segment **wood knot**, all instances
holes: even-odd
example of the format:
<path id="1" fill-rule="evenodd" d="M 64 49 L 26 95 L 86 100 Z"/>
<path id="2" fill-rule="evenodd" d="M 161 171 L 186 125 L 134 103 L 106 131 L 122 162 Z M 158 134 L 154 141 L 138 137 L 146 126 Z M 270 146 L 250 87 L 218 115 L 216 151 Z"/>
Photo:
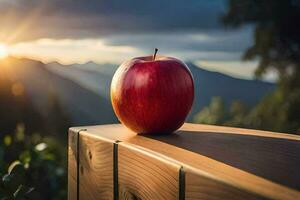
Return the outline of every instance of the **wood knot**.
<path id="1" fill-rule="evenodd" d="M 126 189 L 127 188 L 122 187 L 120 190 L 120 199 L 123 200 L 140 200 L 140 198 L 139 198 L 133 194 L 133 193 Z"/>
<path id="2" fill-rule="evenodd" d="M 88 152 L 89 159 L 92 159 L 92 154 L 90 150 Z"/>

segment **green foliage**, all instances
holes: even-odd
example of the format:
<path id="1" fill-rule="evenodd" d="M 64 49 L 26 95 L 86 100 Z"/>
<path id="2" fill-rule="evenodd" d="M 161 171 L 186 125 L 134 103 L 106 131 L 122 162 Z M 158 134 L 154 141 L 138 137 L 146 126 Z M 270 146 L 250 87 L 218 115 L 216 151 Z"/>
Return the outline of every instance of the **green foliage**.
<path id="1" fill-rule="evenodd" d="M 211 103 L 207 107 L 203 108 L 200 112 L 195 115 L 193 121 L 196 123 L 211 124 L 238 127 L 267 130 L 282 132 L 299 133 L 300 131 L 299 121 L 291 121 L 289 117 L 290 114 L 295 111 L 295 104 L 299 104 L 300 99 L 296 98 L 286 102 L 284 95 L 281 90 L 277 90 L 272 93 L 268 95 L 259 103 L 255 107 L 249 108 L 239 101 L 233 101 L 230 106 L 229 109 L 225 109 L 224 104 L 221 98 L 217 97 L 212 98 Z"/>
<path id="2" fill-rule="evenodd" d="M 238 101 L 233 101 L 229 109 L 226 109 L 223 100 L 219 97 L 213 97 L 209 105 L 201 110 L 200 112 L 195 115 L 193 121 L 196 123 L 210 124 L 221 125 L 230 126 L 241 127 L 245 127 L 246 125 L 247 117 L 249 110 L 242 102 Z"/>
<path id="3" fill-rule="evenodd" d="M 66 154 L 67 154 L 65 146 L 52 137 L 48 137 L 42 136 L 36 133 L 31 135 L 25 135 L 25 125 L 19 124 L 14 134 L 0 136 L 1 140 L 0 149 L 0 172 L 2 177 L 2 181 L 0 185 L 2 198 L 3 199 L 66 199 L 67 195 L 66 190 L 67 178 L 66 165 Z M 7 168 L 9 173 L 6 174 Z"/>
<path id="4" fill-rule="evenodd" d="M 254 107 L 248 115 L 247 123 L 246 126 L 249 127 L 257 128 L 261 129 L 277 131 L 281 132 L 300 133 L 300 118 L 296 117 L 298 116 L 300 111 L 299 104 L 300 106 L 300 94 L 298 90 L 298 92 L 294 91 L 290 94 L 286 94 L 287 90 L 278 89 L 265 97 L 258 105 Z"/>
<path id="5" fill-rule="evenodd" d="M 262 75 L 269 68 L 275 69 L 279 72 L 281 76 L 284 76 L 290 69 L 299 71 L 300 57 L 300 5 L 299 1 L 291 0 L 279 0 L 275 1 L 265 0 L 258 1 L 248 0 L 238 1 L 240 0 L 229 0 L 229 8 L 226 14 L 223 18 L 223 21 L 226 25 L 235 27 L 247 24 L 255 24 L 254 40 L 254 44 L 245 52 L 244 57 L 246 59 L 250 59 L 259 58 L 260 62 L 256 72 L 257 75 Z"/>
<path id="6" fill-rule="evenodd" d="M 236 0 L 229 0 L 229 8 L 223 19 L 224 24 L 228 26 L 235 27 L 241 26 L 249 24 L 254 25 L 254 43 L 244 54 L 243 58 L 247 60 L 258 59 L 259 63 L 255 73 L 258 78 L 265 74 L 268 70 L 275 70 L 279 77 L 277 90 L 266 97 L 246 115 L 246 119 L 238 123 L 246 127 L 263 129 L 295 133 L 300 131 L 300 27 L 300 5 L 299 1 L 291 0 L 279 0 L 275 1 L 263 0 L 259 1 L 247 0 L 242 1 Z"/>
<path id="7" fill-rule="evenodd" d="M 208 107 L 203 108 L 203 110 L 194 116 L 194 121 L 199 123 L 212 124 L 221 124 L 223 123 L 226 116 L 224 104 L 221 98 L 219 97 L 213 97 Z"/>
<path id="8" fill-rule="evenodd" d="M 1 200 L 16 200 L 29 199 L 33 199 L 34 197 L 34 188 L 26 186 L 25 183 L 25 179 L 27 171 L 21 163 L 17 161 L 16 161 L 11 164 L 11 165 L 8 170 L 8 173 L 3 176 L 1 181 L 0 182 L 0 192 L 1 190 L 0 196 Z"/>

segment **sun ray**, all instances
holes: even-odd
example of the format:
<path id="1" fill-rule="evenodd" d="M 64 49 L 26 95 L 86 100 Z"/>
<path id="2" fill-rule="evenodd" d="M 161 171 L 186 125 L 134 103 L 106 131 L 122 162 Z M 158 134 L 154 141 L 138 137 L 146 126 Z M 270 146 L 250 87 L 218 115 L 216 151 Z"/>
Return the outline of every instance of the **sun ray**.
<path id="1" fill-rule="evenodd" d="M 45 4 L 41 4 L 31 10 L 30 14 L 29 14 L 26 16 L 24 18 L 16 28 L 13 32 L 11 32 L 9 36 L 5 38 L 5 41 L 8 43 L 14 42 L 17 38 L 23 35 L 30 34 L 26 31 L 29 31 L 29 29 L 36 21 L 42 13 L 45 8 L 46 5 Z"/>

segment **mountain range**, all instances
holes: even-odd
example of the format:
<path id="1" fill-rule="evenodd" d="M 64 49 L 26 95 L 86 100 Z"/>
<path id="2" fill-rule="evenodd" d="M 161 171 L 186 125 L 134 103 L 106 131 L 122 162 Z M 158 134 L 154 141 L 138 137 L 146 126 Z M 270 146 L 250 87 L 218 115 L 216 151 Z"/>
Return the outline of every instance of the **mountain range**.
<path id="1" fill-rule="evenodd" d="M 37 109 L 46 117 L 49 112 L 48 108 L 52 98 L 56 98 L 60 105 L 67 113 L 70 117 L 73 126 L 112 123 L 118 122 L 114 113 L 110 101 L 110 83 L 113 75 L 118 66 L 111 64 L 99 64 L 92 62 L 81 64 L 63 65 L 57 62 L 54 62 L 46 64 L 39 61 L 23 58 L 8 57 L 4 60 L 0 61 L 0 69 L 4 70 L 13 82 L 20 83 L 25 89 Z M 204 106 L 208 105 L 212 97 L 217 96 L 221 97 L 227 106 L 234 100 L 239 100 L 250 106 L 255 104 L 266 94 L 274 89 L 274 84 L 256 80 L 247 80 L 235 78 L 221 73 L 208 71 L 201 68 L 190 62 L 186 62 L 193 75 L 195 82 L 195 98 L 192 110 L 187 120 L 191 121 L 193 115 L 201 110 Z"/>

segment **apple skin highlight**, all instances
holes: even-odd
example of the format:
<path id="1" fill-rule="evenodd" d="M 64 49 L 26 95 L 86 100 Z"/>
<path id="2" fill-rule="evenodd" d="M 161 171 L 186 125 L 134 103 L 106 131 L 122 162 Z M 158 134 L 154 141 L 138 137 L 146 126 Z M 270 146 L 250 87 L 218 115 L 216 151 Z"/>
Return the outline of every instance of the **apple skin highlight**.
<path id="1" fill-rule="evenodd" d="M 114 75 L 111 85 L 111 99 L 114 110 L 119 120 L 127 127 L 137 133 L 142 134 L 165 134 L 173 132 L 182 126 L 192 106 L 194 97 L 194 82 L 191 72 L 185 64 L 176 58 L 160 56 L 156 56 L 157 49 L 154 56 L 140 57 L 124 62 L 118 69 Z"/>

